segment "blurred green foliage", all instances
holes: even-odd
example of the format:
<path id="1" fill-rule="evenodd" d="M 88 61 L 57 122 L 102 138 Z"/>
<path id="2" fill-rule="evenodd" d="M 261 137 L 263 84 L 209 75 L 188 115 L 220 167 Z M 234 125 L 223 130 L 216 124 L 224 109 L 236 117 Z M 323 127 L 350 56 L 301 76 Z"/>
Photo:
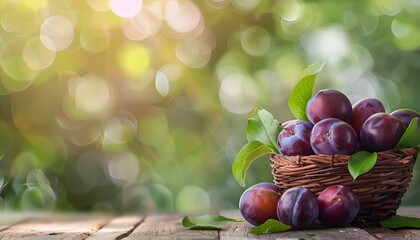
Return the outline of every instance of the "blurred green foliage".
<path id="1" fill-rule="evenodd" d="M 287 99 L 304 66 L 321 59 L 327 62 L 317 81 L 315 89 L 332 88 L 342 91 L 354 102 L 364 97 L 377 97 L 383 102 L 388 112 L 404 107 L 420 111 L 419 93 L 420 85 L 420 2 L 415 0 L 320 1 L 208 0 L 201 1 L 179 0 L 0 0 L 0 154 L 4 155 L 0 162 L 1 209 L 44 210 L 93 210 L 127 212 L 196 212 L 236 207 L 242 190 L 231 175 L 231 165 L 236 154 L 245 141 L 245 121 L 256 106 L 261 106 L 273 113 L 280 122 L 293 117 L 287 108 Z M 248 184 L 272 180 L 268 159 L 255 162 L 246 176 Z M 417 164 L 413 180 L 403 201 L 407 204 L 418 204 L 420 181 L 419 164 Z"/>

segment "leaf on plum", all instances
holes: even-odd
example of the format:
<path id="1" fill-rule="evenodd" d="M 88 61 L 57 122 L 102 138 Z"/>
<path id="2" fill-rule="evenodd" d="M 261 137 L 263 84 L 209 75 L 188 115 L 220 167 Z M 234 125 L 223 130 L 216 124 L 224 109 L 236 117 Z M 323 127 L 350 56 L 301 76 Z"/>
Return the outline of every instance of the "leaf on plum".
<path id="1" fill-rule="evenodd" d="M 292 228 L 289 226 L 284 224 L 277 220 L 272 219 L 268 219 L 267 221 L 259 226 L 258 226 L 249 232 L 250 233 L 254 234 L 273 233 L 282 232 L 290 230 Z"/>
<path id="2" fill-rule="evenodd" d="M 238 153 L 236 157 L 232 166 L 232 172 L 234 177 L 239 184 L 243 187 L 245 187 L 245 177 L 247 170 L 253 161 L 259 157 L 263 155 L 268 153 L 272 153 L 272 150 L 267 146 L 260 142 L 256 141 L 252 141 L 244 146 Z"/>
<path id="3" fill-rule="evenodd" d="M 289 108 L 291 112 L 297 119 L 301 120 L 308 121 L 306 114 L 306 107 L 307 103 L 312 96 L 315 80 L 317 75 L 322 69 L 325 63 L 324 61 L 319 61 L 305 68 L 300 77 L 299 81 L 292 91 L 288 101 Z"/>
<path id="4" fill-rule="evenodd" d="M 380 221 L 380 223 L 382 227 L 395 229 L 398 228 L 420 228 L 420 219 L 418 218 L 395 215 L 389 218 L 382 221 Z"/>
<path id="5" fill-rule="evenodd" d="M 229 222 L 242 222 L 245 220 L 239 220 L 228 218 L 218 215 L 203 215 L 201 216 L 193 217 L 185 216 L 182 220 L 182 224 L 184 228 L 196 230 L 218 230 L 222 228 Z"/>
<path id="6" fill-rule="evenodd" d="M 272 114 L 264 109 L 260 110 L 256 108 L 250 119 L 248 119 L 246 131 L 248 142 L 258 141 L 269 147 L 278 154 L 277 142 L 277 138 L 282 128 L 279 124 L 278 120 L 275 119 Z"/>
<path id="7" fill-rule="evenodd" d="M 420 144 L 420 129 L 418 125 L 418 118 L 413 118 L 410 123 L 407 129 L 406 130 L 398 143 L 395 148 L 398 149 L 409 147 L 414 147 Z"/>
<path id="8" fill-rule="evenodd" d="M 366 151 L 361 151 L 352 155 L 348 163 L 348 169 L 350 173 L 354 180 L 359 176 L 368 172 L 373 168 L 376 163 L 377 159 L 377 154 L 376 152 L 372 153 L 370 153 Z"/>

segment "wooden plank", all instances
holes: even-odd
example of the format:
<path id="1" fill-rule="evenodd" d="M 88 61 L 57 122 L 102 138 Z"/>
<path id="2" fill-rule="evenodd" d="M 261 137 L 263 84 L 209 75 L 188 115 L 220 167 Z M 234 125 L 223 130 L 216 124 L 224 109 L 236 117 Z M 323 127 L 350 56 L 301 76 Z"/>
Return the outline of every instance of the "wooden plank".
<path id="1" fill-rule="evenodd" d="M 144 240 L 153 239 L 207 239 L 211 240 L 219 238 L 218 231 L 187 230 L 182 227 L 181 223 L 183 215 L 158 215 L 147 217 L 129 236 L 121 239 L 127 240 L 140 239 Z"/>
<path id="2" fill-rule="evenodd" d="M 400 207 L 397 211 L 397 215 L 412 217 L 415 217 L 420 218 L 420 207 Z"/>
<path id="3" fill-rule="evenodd" d="M 416 229 L 402 229 L 395 232 L 399 235 L 402 236 L 403 239 L 420 239 L 420 230 Z"/>
<path id="4" fill-rule="evenodd" d="M 402 216 L 415 217 L 420 218 L 420 208 L 418 207 L 401 207 L 397 210 L 397 214 Z M 418 229 L 402 229 L 395 232 L 395 233 L 399 235 L 404 239 L 420 239 L 420 230 Z"/>
<path id="5" fill-rule="evenodd" d="M 8 228 L 13 225 L 20 223 L 31 218 L 31 215 L 19 212 L 2 212 L 4 213 L 0 213 L 0 232 Z"/>
<path id="6" fill-rule="evenodd" d="M 372 240 L 376 240 L 376 238 L 365 231 L 365 230 L 353 227 L 344 227 L 340 228 L 324 228 L 307 230 L 295 231 L 290 231 L 279 234 L 274 234 L 284 238 L 305 239 L 326 239 L 331 240 L 336 239 L 351 240 L 349 239 Z"/>
<path id="7" fill-rule="evenodd" d="M 127 236 L 140 224 L 143 219 L 141 216 L 120 216 L 113 219 L 107 224 L 94 234 L 90 236 L 85 240 L 109 240 L 120 239 Z"/>
<path id="8" fill-rule="evenodd" d="M 235 222 L 229 223 L 219 232 L 220 238 L 220 240 L 229 240 L 252 239 L 276 239 L 272 236 L 275 234 L 269 234 L 259 235 L 249 234 L 248 232 L 252 230 L 254 227 L 250 224 L 244 221 L 245 222 Z M 236 219 L 239 220 L 244 220 L 244 219 L 238 210 L 226 210 L 220 212 L 220 215 L 230 218 Z"/>
<path id="9" fill-rule="evenodd" d="M 267 234 L 256 235 L 247 233 L 254 227 L 249 224 L 250 223 L 243 222 L 239 223 L 229 223 L 225 228 L 220 231 L 220 239 L 223 240 L 256 239 L 348 239 L 375 240 L 376 238 L 371 235 L 367 232 L 365 230 L 353 227 L 333 228 L 327 228 L 318 226 L 314 229 L 302 230 L 297 230 L 289 231 L 281 233 Z M 220 214 L 223 216 L 229 217 L 237 219 L 243 219 L 238 211 L 222 211 Z"/>
<path id="10" fill-rule="evenodd" d="M 41 240 L 64 239 L 72 239 L 76 240 L 83 239 L 93 234 L 113 218 L 109 215 L 99 214 L 82 214 L 78 213 L 76 214 L 59 214 L 49 215 L 45 217 L 34 218 L 26 222 L 14 225 L 0 232 L 0 240 L 18 240 L 33 239 Z"/>
<path id="11" fill-rule="evenodd" d="M 400 234 L 397 233 L 397 232 L 390 229 L 378 227 L 369 227 L 365 229 L 370 234 L 376 238 L 380 240 L 401 240 L 405 238 Z"/>

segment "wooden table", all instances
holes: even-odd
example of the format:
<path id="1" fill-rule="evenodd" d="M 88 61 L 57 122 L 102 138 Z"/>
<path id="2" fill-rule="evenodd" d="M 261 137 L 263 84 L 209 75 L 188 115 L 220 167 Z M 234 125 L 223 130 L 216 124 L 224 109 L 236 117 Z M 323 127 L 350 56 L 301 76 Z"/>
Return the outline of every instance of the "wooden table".
<path id="1" fill-rule="evenodd" d="M 378 227 L 372 227 L 361 229 L 353 227 L 311 229 L 313 230 L 290 231 L 282 233 L 258 235 L 247 234 L 253 227 L 246 222 L 236 223 L 229 223 L 226 227 L 219 231 L 186 230 L 181 225 L 181 220 L 184 215 L 158 215 L 143 217 L 138 215 L 126 216 L 115 216 L 107 214 L 89 213 L 62 213 L 29 215 L 21 213 L 0 213 L 0 240 L 25 239 L 84 239 L 91 240 L 122 239 L 126 240 L 137 239 L 251 239 L 361 239 L 365 240 L 374 239 L 420 239 L 420 230 L 414 229 L 404 229 L 395 231 Z M 406 208 L 399 208 L 398 214 L 407 216 L 420 217 L 420 207 Z M 221 215 L 238 219 L 242 219 L 238 211 L 221 211 Z"/>

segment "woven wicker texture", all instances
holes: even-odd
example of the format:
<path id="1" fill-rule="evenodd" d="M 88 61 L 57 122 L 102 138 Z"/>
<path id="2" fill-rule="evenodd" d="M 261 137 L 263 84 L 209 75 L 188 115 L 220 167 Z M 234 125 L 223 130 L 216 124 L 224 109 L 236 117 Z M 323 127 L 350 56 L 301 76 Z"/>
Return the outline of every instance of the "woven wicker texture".
<path id="1" fill-rule="evenodd" d="M 395 149 L 387 151 L 379 152 L 376 164 L 372 170 L 365 174 L 360 176 L 354 181 L 349 172 L 347 166 L 350 155 L 321 155 L 299 156 L 284 156 L 273 154 L 270 157 L 270 163 L 273 169 L 274 183 L 283 190 L 298 186 L 306 187 L 318 196 L 326 187 L 339 184 L 348 186 L 353 190 L 360 200 L 360 210 L 356 218 L 360 220 L 369 222 L 382 220 L 395 214 L 398 207 L 412 177 L 413 167 L 417 157 L 418 152 L 418 148 L 412 147 L 413 148 Z"/>

